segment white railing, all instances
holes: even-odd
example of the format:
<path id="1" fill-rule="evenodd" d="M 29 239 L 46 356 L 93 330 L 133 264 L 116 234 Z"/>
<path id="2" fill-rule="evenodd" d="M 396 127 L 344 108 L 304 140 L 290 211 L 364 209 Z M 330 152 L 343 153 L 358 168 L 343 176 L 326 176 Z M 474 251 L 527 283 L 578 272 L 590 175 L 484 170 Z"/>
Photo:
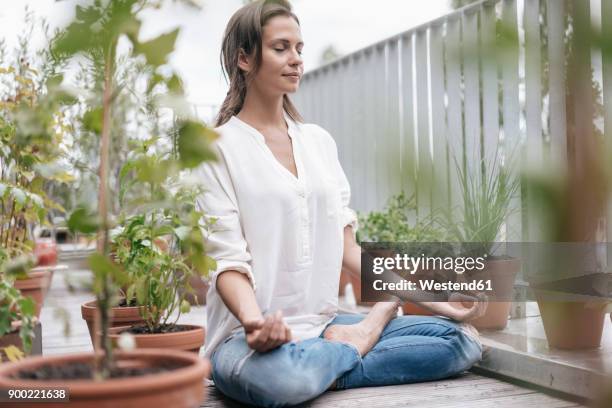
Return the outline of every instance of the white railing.
<path id="1" fill-rule="evenodd" d="M 367 47 L 307 73 L 294 100 L 306 121 L 316 123 L 329 130 L 337 142 L 341 162 L 352 187 L 352 206 L 361 211 L 381 209 L 391 195 L 401 190 L 416 194 L 420 214 L 426 214 L 432 208 L 458 201 L 458 186 L 454 164 L 448 153 L 464 157 L 468 170 L 482 159 L 489 159 L 501 147 L 507 149 L 530 145 L 521 152 L 536 160 L 546 154 L 557 154 L 567 157 L 569 145 L 575 147 L 581 134 L 574 133 L 575 143 L 568 143 L 569 131 L 566 127 L 566 114 L 580 117 L 583 106 L 574 106 L 572 112 L 566 112 L 566 34 L 564 19 L 568 11 L 564 0 L 487 0 L 470 5 L 437 19 Z M 585 76 L 584 95 L 575 95 L 577 101 L 591 101 L 590 76 L 592 59 L 596 79 L 602 87 L 605 111 L 602 120 L 608 141 L 612 136 L 612 61 L 587 47 L 575 51 L 580 54 L 581 71 L 573 74 Z M 612 0 L 570 0 L 574 20 L 592 17 L 600 25 L 605 38 L 612 38 Z M 505 240 L 528 241 L 531 234 L 522 213 L 517 212 L 507 224 L 509 228 Z M 576 122 L 582 132 L 593 132 L 594 122 L 590 119 Z M 513 207 L 521 208 L 519 195 Z"/>

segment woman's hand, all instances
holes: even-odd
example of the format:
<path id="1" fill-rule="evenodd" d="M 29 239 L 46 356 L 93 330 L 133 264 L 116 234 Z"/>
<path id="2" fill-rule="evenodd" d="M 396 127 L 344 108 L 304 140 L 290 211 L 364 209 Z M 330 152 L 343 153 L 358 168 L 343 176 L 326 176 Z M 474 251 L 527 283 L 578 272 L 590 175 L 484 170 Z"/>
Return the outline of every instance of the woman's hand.
<path id="1" fill-rule="evenodd" d="M 420 306 L 422 306 L 436 314 L 447 317 L 459 322 L 472 320 L 477 318 L 483 316 L 486 311 L 488 302 L 486 296 L 482 295 L 477 295 L 476 298 L 457 293 L 454 293 L 449 296 L 448 302 L 415 302 Z"/>
<path id="2" fill-rule="evenodd" d="M 284 323 L 281 311 L 278 312 L 265 318 L 244 321 L 243 325 L 245 332 L 247 343 L 250 348 L 259 352 L 265 352 L 278 347 L 283 344 L 292 341 L 291 329 Z"/>

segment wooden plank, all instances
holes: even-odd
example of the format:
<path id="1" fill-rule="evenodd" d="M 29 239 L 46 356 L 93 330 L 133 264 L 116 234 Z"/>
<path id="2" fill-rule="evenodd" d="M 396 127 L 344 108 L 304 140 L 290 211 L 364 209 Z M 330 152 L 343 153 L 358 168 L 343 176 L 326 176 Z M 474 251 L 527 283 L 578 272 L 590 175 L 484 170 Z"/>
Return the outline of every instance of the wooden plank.
<path id="1" fill-rule="evenodd" d="M 400 66 L 399 56 L 400 50 L 400 46 L 399 39 L 390 43 L 388 49 L 387 89 L 387 95 L 388 106 L 387 108 L 388 116 L 387 120 L 388 128 L 385 151 L 388 158 L 387 173 L 387 179 L 390 186 L 389 191 L 389 196 L 398 194 L 401 190 L 401 170 L 400 163 L 401 161 L 400 138 Z"/>
<path id="2" fill-rule="evenodd" d="M 580 405 L 515 385 L 468 373 L 455 378 L 431 382 L 379 387 L 360 388 L 327 392 L 313 400 L 301 405 L 305 407 L 352 407 L 357 406 L 382 407 L 424 406 L 431 407 L 514 407 L 518 406 L 533 407 L 539 406 L 554 407 L 576 407 Z M 213 388 L 209 387 L 209 398 L 201 407 L 233 407 L 235 403 L 225 397 Z"/>
<path id="3" fill-rule="evenodd" d="M 449 170 L 447 154 L 447 134 L 446 115 L 444 103 L 444 61 L 443 38 L 443 26 L 441 23 L 432 26 L 430 30 L 431 94 L 431 123 L 432 145 L 433 174 L 432 191 L 432 204 L 433 208 L 450 208 L 449 191 Z"/>
<path id="4" fill-rule="evenodd" d="M 448 101 L 447 111 L 448 129 L 448 144 L 450 176 L 450 203 L 460 203 L 462 199 L 459 188 L 460 184 L 456 167 L 455 159 L 462 165 L 464 142 L 461 82 L 462 69 L 461 60 L 461 21 L 458 17 L 447 22 L 447 33 L 445 39 L 445 52 L 446 80 L 447 86 L 446 90 Z"/>
<path id="5" fill-rule="evenodd" d="M 428 72 L 430 68 L 428 61 L 428 52 L 427 29 L 417 31 L 415 39 L 415 51 L 416 73 L 415 83 L 416 91 L 417 145 L 417 213 L 420 220 L 425 217 L 431 212 L 431 200 L 432 196 L 431 181 L 431 176 L 433 172 L 433 164 L 431 156 L 429 116 L 429 99 Z"/>
<path id="6" fill-rule="evenodd" d="M 413 35 L 401 37 L 401 98 L 402 104 L 400 121 L 402 130 L 401 139 L 401 166 L 402 176 L 401 181 L 402 189 L 409 197 L 416 193 L 416 136 L 414 106 L 414 85 L 413 74 L 414 70 L 413 41 Z"/>

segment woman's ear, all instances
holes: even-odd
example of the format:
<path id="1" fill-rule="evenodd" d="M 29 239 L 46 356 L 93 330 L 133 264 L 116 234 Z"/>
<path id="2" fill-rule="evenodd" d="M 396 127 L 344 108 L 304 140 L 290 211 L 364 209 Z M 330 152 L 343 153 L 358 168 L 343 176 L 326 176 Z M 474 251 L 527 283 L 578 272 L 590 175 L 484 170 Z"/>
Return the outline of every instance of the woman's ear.
<path id="1" fill-rule="evenodd" d="M 238 50 L 238 67 L 243 71 L 246 73 L 250 72 L 252 68 L 252 59 L 245 53 L 243 49 Z"/>

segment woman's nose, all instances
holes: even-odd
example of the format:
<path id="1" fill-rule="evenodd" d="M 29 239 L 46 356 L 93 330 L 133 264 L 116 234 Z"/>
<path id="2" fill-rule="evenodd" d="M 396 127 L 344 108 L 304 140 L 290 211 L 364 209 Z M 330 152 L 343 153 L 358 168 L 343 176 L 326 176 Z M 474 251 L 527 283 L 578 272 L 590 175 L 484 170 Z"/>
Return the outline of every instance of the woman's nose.
<path id="1" fill-rule="evenodd" d="M 299 65 L 303 63 L 302 58 L 300 54 L 296 51 L 294 50 L 291 54 L 290 61 L 290 65 Z"/>

